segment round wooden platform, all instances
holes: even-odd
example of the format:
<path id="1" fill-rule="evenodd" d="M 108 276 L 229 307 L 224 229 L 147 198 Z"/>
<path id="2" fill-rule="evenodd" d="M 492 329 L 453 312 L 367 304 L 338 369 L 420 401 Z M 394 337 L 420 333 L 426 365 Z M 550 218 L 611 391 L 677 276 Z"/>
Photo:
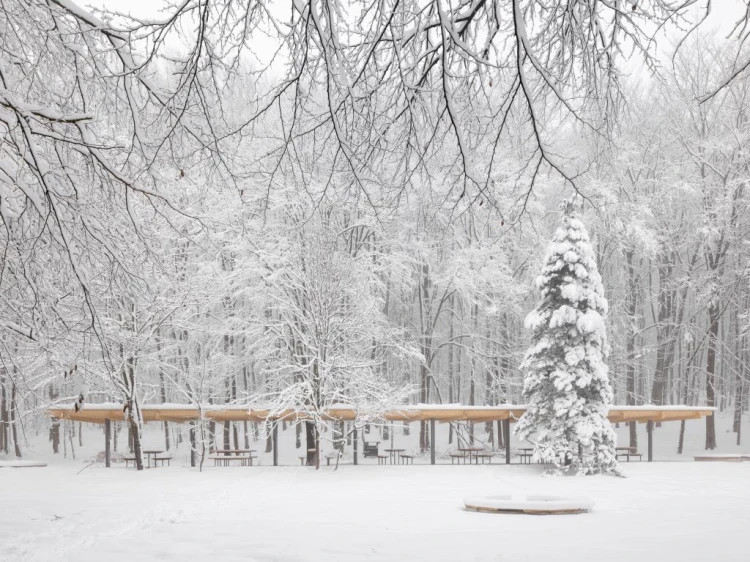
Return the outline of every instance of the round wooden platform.
<path id="1" fill-rule="evenodd" d="M 694 457 L 695 462 L 735 462 L 750 461 L 750 454 L 704 454 L 695 456 Z"/>
<path id="2" fill-rule="evenodd" d="M 593 506 L 594 502 L 586 498 L 576 498 L 552 496 L 531 495 L 527 496 L 499 495 L 495 496 L 483 496 L 469 497 L 464 500 L 466 509 L 480 512 L 525 514 L 534 515 L 555 515 L 576 514 L 588 512 Z"/>
<path id="3" fill-rule="evenodd" d="M 0 460 L 0 468 L 21 468 L 42 467 L 46 467 L 47 463 L 42 462 L 38 461 L 22 460 L 10 460 L 4 461 Z"/>

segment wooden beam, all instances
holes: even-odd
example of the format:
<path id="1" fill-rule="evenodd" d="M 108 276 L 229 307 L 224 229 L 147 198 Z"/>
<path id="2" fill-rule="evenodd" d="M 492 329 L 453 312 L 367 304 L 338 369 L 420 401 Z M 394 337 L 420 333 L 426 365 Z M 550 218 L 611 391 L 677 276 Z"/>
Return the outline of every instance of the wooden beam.
<path id="1" fill-rule="evenodd" d="M 510 464 L 511 460 L 510 437 L 510 419 L 505 419 L 507 420 L 503 420 L 503 427 L 505 446 L 505 450 L 506 464 Z"/>
<path id="2" fill-rule="evenodd" d="M 193 420 L 189 422 L 190 424 L 189 434 L 190 448 L 190 457 L 191 467 L 196 467 L 197 463 L 196 438 L 196 422 L 197 421 Z"/>
<path id="3" fill-rule="evenodd" d="M 105 467 L 110 468 L 111 466 L 111 449 L 110 451 L 111 443 L 111 420 L 106 418 L 105 423 Z"/>
<path id="4" fill-rule="evenodd" d="M 380 418 L 385 421 L 401 421 L 408 422 L 434 420 L 441 423 L 462 421 L 487 422 L 508 420 L 512 423 L 521 417 L 525 412 L 525 407 L 518 406 L 500 407 L 458 407 L 452 408 L 424 406 L 397 408 L 384 412 Z M 713 410 L 689 408 L 681 409 L 671 407 L 625 408 L 611 407 L 608 418 L 613 423 L 660 421 L 677 421 L 685 419 L 696 419 L 713 414 Z M 202 411 L 202 418 L 217 422 L 236 421 L 249 421 L 260 423 L 267 421 L 302 421 L 311 419 L 310 415 L 301 410 L 287 409 L 279 412 L 266 409 L 253 409 L 238 407 L 230 407 L 225 409 L 216 408 L 206 409 Z M 90 406 L 76 412 L 71 408 L 50 408 L 49 413 L 52 417 L 90 423 L 105 423 L 106 419 L 117 421 L 124 421 L 124 414 L 120 407 L 102 407 Z M 142 409 L 144 422 L 161 421 L 169 421 L 181 423 L 200 419 L 201 413 L 196 407 L 163 407 L 146 405 Z M 325 420 L 353 421 L 357 418 L 357 412 L 352 408 L 341 407 L 328 409 L 321 417 Z"/>
<path id="5" fill-rule="evenodd" d="M 358 465 L 358 430 L 355 422 L 353 430 L 353 463 L 355 466 Z"/>
<path id="6" fill-rule="evenodd" d="M 273 424 L 272 436 L 273 444 L 272 442 L 273 450 L 273 466 L 278 466 L 278 422 Z"/>
<path id="7" fill-rule="evenodd" d="M 430 419 L 430 457 L 431 465 L 436 465 L 436 446 L 435 442 L 436 440 L 435 423 L 435 419 Z"/>

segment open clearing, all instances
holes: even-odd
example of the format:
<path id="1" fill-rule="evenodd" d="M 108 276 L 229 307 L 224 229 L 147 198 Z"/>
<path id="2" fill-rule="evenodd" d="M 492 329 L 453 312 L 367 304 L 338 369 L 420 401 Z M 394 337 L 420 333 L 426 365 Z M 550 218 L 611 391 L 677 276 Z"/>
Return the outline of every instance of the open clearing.
<path id="1" fill-rule="evenodd" d="M 0 476 L 0 537 L 4 561 L 201 560 L 300 561 L 411 560 L 450 561 L 589 561 L 712 560 L 745 562 L 750 559 L 750 463 L 659 462 L 624 465 L 629 478 L 597 477 L 543 477 L 538 466 L 342 466 L 339 470 L 296 467 L 208 468 L 202 473 L 181 466 L 145 471 L 91 467 L 78 474 L 81 465 L 63 464 L 40 469 L 2 469 Z M 596 504 L 592 513 L 559 517 L 496 515 L 464 511 L 462 499 L 468 494 L 533 493 L 590 497 Z"/>

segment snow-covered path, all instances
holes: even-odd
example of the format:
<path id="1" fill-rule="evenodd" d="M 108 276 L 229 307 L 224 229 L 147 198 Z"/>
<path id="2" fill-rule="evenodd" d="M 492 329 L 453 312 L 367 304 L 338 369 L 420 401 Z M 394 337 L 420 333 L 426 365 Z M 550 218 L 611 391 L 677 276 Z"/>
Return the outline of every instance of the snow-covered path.
<path id="1" fill-rule="evenodd" d="M 311 561 L 400 560 L 459 561 L 617 561 L 712 560 L 746 562 L 750 557 L 750 463 L 663 463 L 625 465 L 629 478 L 595 477 L 543 477 L 536 466 L 344 466 L 338 471 L 297 467 L 208 468 L 203 474 L 180 466 L 143 472 L 121 469 L 89 468 L 76 475 L 81 466 L 65 465 L 34 469 L 3 469 L 0 473 L 0 561 L 203 560 Z M 591 514 L 551 517 L 481 514 L 462 510 L 462 497 L 477 493 L 507 492 L 588 496 L 597 502 Z"/>

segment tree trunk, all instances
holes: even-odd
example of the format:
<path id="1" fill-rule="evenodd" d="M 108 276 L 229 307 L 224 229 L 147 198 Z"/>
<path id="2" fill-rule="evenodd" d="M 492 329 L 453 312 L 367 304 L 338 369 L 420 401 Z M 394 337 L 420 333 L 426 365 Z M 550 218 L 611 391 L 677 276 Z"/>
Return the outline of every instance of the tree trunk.
<path id="1" fill-rule="evenodd" d="M 626 319 L 628 327 L 627 331 L 626 348 L 626 405 L 631 406 L 636 405 L 636 380 L 635 357 L 636 322 L 637 286 L 635 272 L 635 268 L 633 262 L 633 249 L 626 251 L 628 292 L 626 306 Z M 635 422 L 629 422 L 629 446 L 637 450 L 637 428 Z"/>
<path id="2" fill-rule="evenodd" d="M 51 422 L 49 436 L 49 440 L 52 442 L 53 454 L 59 454 L 60 438 L 60 420 L 54 417 Z M 49 394 L 50 402 L 54 403 L 59 396 L 54 384 L 49 386 Z M 0 449 L 2 448 L 0 444 Z"/>
<path id="3" fill-rule="evenodd" d="M 166 388 L 164 372 L 162 366 L 159 367 L 160 387 L 160 396 L 162 404 L 166 403 Z M 165 443 L 166 452 L 170 450 L 170 439 L 169 422 L 164 420 L 163 424 Z M 157 356 L 161 364 L 162 359 L 161 354 L 161 347 L 160 330 L 157 328 L 156 338 Z"/>
<path id="4" fill-rule="evenodd" d="M 4 378 L 0 378 L 0 453 L 8 453 L 9 442 L 8 423 L 8 413 L 6 392 Z"/>
<path id="5" fill-rule="evenodd" d="M 720 316 L 719 303 L 713 299 L 709 307 L 709 336 L 707 353 L 706 374 L 706 398 L 707 406 L 714 407 L 716 402 L 715 397 L 716 354 Z M 712 450 L 716 448 L 715 415 L 710 416 L 706 416 L 706 431 L 705 450 Z"/>
<path id="6" fill-rule="evenodd" d="M 305 422 L 306 445 L 307 449 L 306 454 L 306 466 L 318 466 L 318 449 L 319 445 L 318 434 L 315 423 L 310 421 Z"/>
<path id="7" fill-rule="evenodd" d="M 16 388 L 14 383 L 12 386 L 11 396 L 10 423 L 11 425 L 15 456 L 18 458 L 22 457 L 20 446 L 18 438 L 17 427 L 17 418 L 16 393 Z"/>
<path id="8" fill-rule="evenodd" d="M 139 401 L 137 395 L 136 366 L 136 362 L 134 357 L 129 357 L 124 368 L 124 381 L 126 390 L 128 394 L 126 398 L 126 407 L 131 433 L 136 469 L 140 471 L 144 469 L 143 461 L 142 438 L 143 419 Z"/>
<path id="9" fill-rule="evenodd" d="M 267 421 L 265 424 L 266 442 L 265 453 L 269 453 L 273 451 L 273 444 L 271 428 L 271 423 Z"/>

